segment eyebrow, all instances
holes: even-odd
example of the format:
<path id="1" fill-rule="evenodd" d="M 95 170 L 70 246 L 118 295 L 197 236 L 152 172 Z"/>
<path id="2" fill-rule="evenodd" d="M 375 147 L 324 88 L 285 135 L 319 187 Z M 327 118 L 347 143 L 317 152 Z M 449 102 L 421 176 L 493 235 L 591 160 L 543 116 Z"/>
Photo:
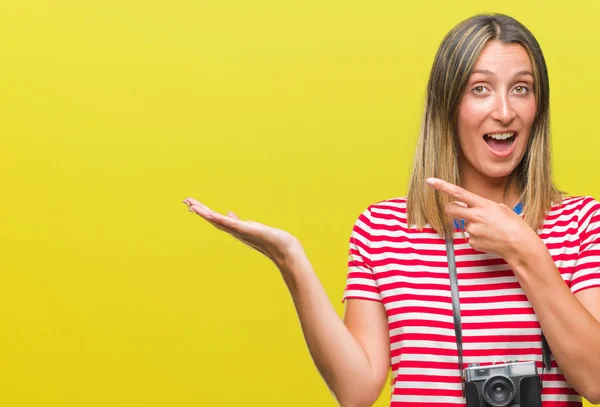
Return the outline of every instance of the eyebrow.
<path id="1" fill-rule="evenodd" d="M 474 74 L 479 73 L 491 76 L 495 76 L 495 73 L 489 70 L 483 69 L 478 69 L 480 70 L 475 70 L 471 73 Z M 528 75 L 532 77 L 533 77 L 533 75 L 530 71 L 526 70 L 523 70 L 516 73 L 515 76 L 519 76 Z"/>

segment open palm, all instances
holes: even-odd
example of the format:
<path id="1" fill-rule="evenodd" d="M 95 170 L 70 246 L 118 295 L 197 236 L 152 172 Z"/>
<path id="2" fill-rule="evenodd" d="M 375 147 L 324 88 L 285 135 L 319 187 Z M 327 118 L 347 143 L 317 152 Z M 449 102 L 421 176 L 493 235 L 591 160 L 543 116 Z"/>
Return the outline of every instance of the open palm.
<path id="1" fill-rule="evenodd" d="M 263 254 L 273 261 L 279 267 L 285 266 L 289 261 L 294 252 L 300 247 L 300 243 L 297 238 L 285 231 L 262 224 L 257 222 L 239 219 L 235 213 L 229 211 L 226 216 L 212 210 L 196 200 L 192 198 L 186 198 L 183 202 L 195 213 L 199 215 L 216 228 L 226 232 L 247 245 Z"/>

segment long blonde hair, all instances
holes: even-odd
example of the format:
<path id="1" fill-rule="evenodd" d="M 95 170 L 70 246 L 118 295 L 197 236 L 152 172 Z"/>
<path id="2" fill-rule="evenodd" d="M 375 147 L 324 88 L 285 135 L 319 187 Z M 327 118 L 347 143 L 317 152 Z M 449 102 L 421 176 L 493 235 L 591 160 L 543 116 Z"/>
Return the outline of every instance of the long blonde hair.
<path id="1" fill-rule="evenodd" d="M 514 18 L 500 14 L 485 14 L 472 17 L 460 23 L 445 36 L 436 54 L 428 82 L 425 108 L 409 186 L 407 206 L 408 224 L 421 229 L 428 224 L 442 236 L 453 233 L 453 227 L 444 211 L 445 205 L 453 199 L 427 186 L 425 180 L 430 177 L 436 177 L 460 186 L 458 159 L 460 152 L 456 135 L 458 108 L 469 81 L 470 74 L 481 52 L 489 41 L 496 40 L 506 43 L 520 44 L 526 49 L 532 61 L 536 102 L 537 109 L 525 155 L 511 175 L 507 187 L 516 182 L 523 204 L 525 220 L 535 231 L 540 227 L 547 211 L 553 203 L 561 202 L 561 194 L 552 183 L 550 157 L 549 90 L 548 73 L 544 57 L 537 41 L 531 32 Z"/>

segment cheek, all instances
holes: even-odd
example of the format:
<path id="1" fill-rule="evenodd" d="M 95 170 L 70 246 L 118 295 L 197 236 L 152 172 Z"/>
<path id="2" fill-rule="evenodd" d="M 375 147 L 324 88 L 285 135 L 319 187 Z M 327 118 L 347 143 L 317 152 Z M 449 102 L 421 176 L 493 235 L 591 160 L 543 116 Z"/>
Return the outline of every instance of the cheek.
<path id="1" fill-rule="evenodd" d="M 534 97 L 522 100 L 519 104 L 514 107 L 516 111 L 520 125 L 523 128 L 527 130 L 527 138 L 531 137 L 531 128 L 533 124 L 537 110 L 535 99 L 533 98 Z"/>
<path id="2" fill-rule="evenodd" d="M 468 96 L 466 96 L 461 103 L 459 110 L 458 125 L 458 135 L 459 141 L 467 138 L 476 136 L 479 137 L 479 128 L 482 122 L 484 122 L 487 115 L 487 109 L 484 103 L 481 101 L 474 100 Z"/>
<path id="3" fill-rule="evenodd" d="M 535 101 L 536 100 L 532 98 L 532 100 L 524 106 L 524 115 L 525 119 L 529 126 L 530 127 L 531 127 L 535 118 L 537 107 Z"/>

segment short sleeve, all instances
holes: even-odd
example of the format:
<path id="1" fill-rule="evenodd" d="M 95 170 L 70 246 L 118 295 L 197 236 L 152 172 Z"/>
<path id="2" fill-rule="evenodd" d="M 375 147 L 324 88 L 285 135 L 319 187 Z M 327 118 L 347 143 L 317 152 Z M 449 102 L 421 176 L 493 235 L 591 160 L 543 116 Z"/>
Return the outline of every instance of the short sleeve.
<path id="1" fill-rule="evenodd" d="M 378 285 L 375 276 L 371 267 L 371 233 L 372 227 L 370 210 L 368 208 L 360 214 L 353 227 L 350 238 L 348 257 L 348 269 L 345 289 L 342 301 L 351 298 L 357 298 L 378 301 L 382 301 Z"/>
<path id="2" fill-rule="evenodd" d="M 600 287 L 600 203 L 592 198 L 585 198 L 579 213 L 579 250 L 577 259 L 571 281 L 570 288 L 573 293 L 586 289 L 596 287 Z"/>

